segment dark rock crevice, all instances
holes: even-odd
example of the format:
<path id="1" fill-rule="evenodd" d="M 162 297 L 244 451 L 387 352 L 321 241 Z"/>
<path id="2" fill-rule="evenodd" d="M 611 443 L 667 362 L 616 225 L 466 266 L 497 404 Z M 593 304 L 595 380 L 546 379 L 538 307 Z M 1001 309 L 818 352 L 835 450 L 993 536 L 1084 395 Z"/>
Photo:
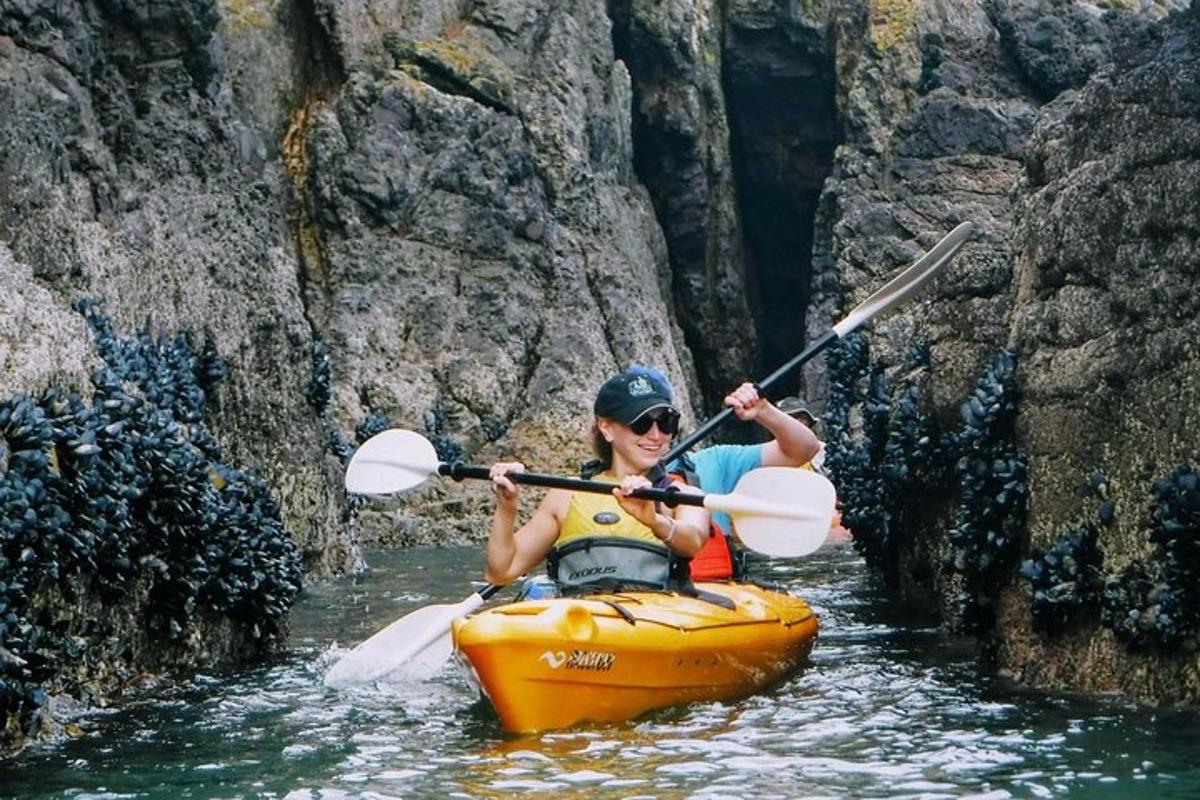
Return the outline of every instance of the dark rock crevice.
<path id="1" fill-rule="evenodd" d="M 745 378 L 758 352 L 753 319 L 746 298 L 742 245 L 729 152 L 728 119 L 721 78 L 721 13 L 716 3 L 642 5 L 623 0 L 610 0 L 614 54 L 629 67 L 634 97 L 632 126 L 634 170 L 638 180 L 647 188 L 666 239 L 677 318 L 692 356 L 706 407 L 715 411 L 727 391 Z"/>
<path id="2" fill-rule="evenodd" d="M 652 11 L 624 0 L 609 3 L 615 55 L 628 64 L 634 88 L 633 144 L 635 174 L 649 191 L 667 241 L 676 308 L 707 405 L 714 411 L 727 391 L 741 381 L 775 368 L 804 348 L 815 217 L 825 179 L 832 169 L 833 151 L 842 135 L 836 109 L 837 75 L 829 31 L 818 22 L 777 19 L 750 6 L 708 4 Z"/>
<path id="3" fill-rule="evenodd" d="M 337 43 L 337 19 L 321 11 L 316 0 L 297 0 L 293 12 L 297 35 L 294 40 L 296 46 L 297 84 L 305 89 L 323 95 L 331 92 L 347 80 L 347 63 Z"/>
<path id="4" fill-rule="evenodd" d="M 295 100 L 281 144 L 282 162 L 292 181 L 297 206 L 294 219 L 296 229 L 298 264 L 297 274 L 305 315 L 315 335 L 319 329 L 314 323 L 312 304 L 314 290 L 327 295 L 323 249 L 315 202 L 309 180 L 308 132 L 317 116 L 337 94 L 346 79 L 345 63 L 337 48 L 330 20 L 321 13 L 312 0 L 297 0 L 287 24 L 294 29 L 294 56 L 295 70 L 293 92 Z"/>
<path id="5" fill-rule="evenodd" d="M 729 105 L 732 157 L 745 252 L 745 272 L 760 345 L 757 373 L 771 372 L 803 349 L 806 337 L 805 311 L 810 301 L 814 222 L 825 179 L 832 170 L 834 150 L 842 136 L 835 105 L 836 77 L 834 59 L 827 42 L 811 30 L 798 35 L 781 27 L 751 28 L 730 24 L 726 29 L 723 78 Z"/>

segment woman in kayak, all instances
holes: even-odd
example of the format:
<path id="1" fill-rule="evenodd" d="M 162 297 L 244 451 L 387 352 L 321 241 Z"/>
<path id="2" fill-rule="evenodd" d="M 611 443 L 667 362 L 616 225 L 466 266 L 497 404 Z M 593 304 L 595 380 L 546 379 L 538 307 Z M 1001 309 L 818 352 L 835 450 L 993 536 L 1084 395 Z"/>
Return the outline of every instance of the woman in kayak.
<path id="1" fill-rule="evenodd" d="M 498 501 L 487 546 L 485 578 L 492 584 L 507 584 L 547 559 L 549 576 L 566 592 L 626 587 L 665 589 L 686 578 L 686 561 L 702 547 L 709 534 L 708 514 L 703 508 L 688 506 L 670 508 L 629 496 L 635 490 L 656 485 L 665 489 L 667 478 L 654 485 L 646 475 L 658 465 L 678 427 L 680 414 L 673 406 L 670 386 L 658 371 L 634 366 L 607 380 L 600 389 L 594 403 L 593 445 L 605 467 L 594 479 L 615 484 L 611 496 L 550 489 L 530 519 L 514 532 L 520 489 L 505 475 L 524 470 L 524 465 L 514 462 L 496 463 L 490 470 Z M 680 492 L 699 492 L 683 483 L 673 483 Z"/>

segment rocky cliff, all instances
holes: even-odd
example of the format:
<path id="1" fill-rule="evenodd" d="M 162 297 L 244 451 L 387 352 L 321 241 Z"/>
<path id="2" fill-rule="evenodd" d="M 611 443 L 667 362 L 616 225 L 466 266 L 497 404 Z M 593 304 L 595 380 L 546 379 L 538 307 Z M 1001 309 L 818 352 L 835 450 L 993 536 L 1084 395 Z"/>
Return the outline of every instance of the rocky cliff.
<path id="1" fill-rule="evenodd" d="M 840 111 L 847 130 L 817 216 L 810 332 L 817 332 L 910 254 L 903 248 L 930 244 L 930 220 L 972 219 L 981 231 L 922 304 L 877 326 L 858 349 L 810 372 L 810 388 L 831 380 L 833 438 L 845 437 L 838 464 L 844 487 L 859 500 L 860 545 L 904 594 L 937 608 L 949 628 L 976 632 L 1004 671 L 1037 686 L 1124 692 L 1148 701 L 1196 701 L 1196 601 L 1189 586 L 1195 573 L 1195 464 L 1200 445 L 1194 433 L 1196 316 L 1191 299 L 1197 234 L 1195 120 L 1196 11 L 1183 5 L 1055 3 L 914 4 L 877 2 L 865 10 L 866 39 L 838 47 Z"/>
<path id="2" fill-rule="evenodd" d="M 1200 21 L 1195 12 L 1125 42 L 1109 62 L 1077 91 L 1060 95 L 1044 110 L 1032 137 L 1026 169 L 1016 190 L 1016 287 L 1011 339 L 1024 361 L 1024 402 L 1019 427 L 1021 444 L 1030 454 L 1029 532 L 1035 553 L 1061 547 L 1063 531 L 1100 511 L 1102 527 L 1093 537 L 1104 558 L 1096 564 L 1107 586 L 1085 598 L 1103 609 L 1100 626 L 1084 615 L 1065 631 L 1034 637 L 1027 630 L 1030 605 L 1036 621 L 1045 604 L 1042 597 L 1006 592 L 1001 662 L 1025 681 L 1097 691 L 1117 691 L 1150 701 L 1195 703 L 1200 696 L 1200 665 L 1197 661 L 1196 516 L 1200 503 L 1193 467 L 1200 456 L 1200 369 L 1196 266 L 1200 260 Z M 1086 583 L 1074 574 L 1067 585 L 1086 591 Z"/>
<path id="3" fill-rule="evenodd" d="M 593 388 L 618 367 L 637 360 L 667 369 L 688 407 L 698 371 L 677 321 L 666 243 L 651 199 L 633 169 L 633 88 L 628 69 L 614 54 L 613 22 L 602 5 L 275 2 L 51 3 L 0 3 L 0 278 L 4 285 L 0 348 L 6 534 L 0 566 L 1 697 L 7 731 L 38 724 L 42 689 L 100 692 L 131 669 L 255 652 L 231 646 L 241 637 L 274 639 L 276 614 L 291 602 L 296 563 L 315 574 L 354 566 L 359 538 L 379 535 L 433 541 L 480 537 L 487 508 L 474 506 L 471 491 L 436 487 L 408 506 L 349 507 L 341 487 L 341 464 L 356 440 L 389 423 L 428 432 L 447 457 L 493 458 L 501 450 L 545 469 L 574 469 L 588 454 L 582 445 Z M 79 625 L 79 608 L 153 608 L 166 592 L 168 648 L 104 649 L 114 631 Z M 67 677 L 70 642 L 82 643 L 94 657 Z M 291 552 L 269 535 L 277 521 L 290 534 Z M 211 648 L 210 633 L 231 645 Z"/>

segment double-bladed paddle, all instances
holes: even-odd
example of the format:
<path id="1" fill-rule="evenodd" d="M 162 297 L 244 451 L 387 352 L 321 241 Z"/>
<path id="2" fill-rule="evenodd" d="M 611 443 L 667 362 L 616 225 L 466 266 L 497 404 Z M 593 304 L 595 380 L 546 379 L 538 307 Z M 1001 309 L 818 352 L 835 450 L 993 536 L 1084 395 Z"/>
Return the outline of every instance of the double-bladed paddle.
<path id="1" fill-rule="evenodd" d="M 831 524 L 835 502 L 835 490 L 827 479 L 810 471 L 770 466 L 748 472 L 729 494 L 686 494 L 674 489 L 638 489 L 632 496 L 661 502 L 667 506 L 692 505 L 726 513 L 732 518 L 742 541 L 750 548 L 771 556 L 792 557 L 808 554 L 822 545 Z M 400 618 L 355 648 L 332 667 L 325 677 L 325 685 L 337 688 L 376 681 L 421 678 L 434 674 L 452 653 L 451 621 L 476 609 L 502 587 L 490 585 L 459 603 L 427 606 Z M 416 432 L 396 429 L 384 431 L 365 442 L 353 456 L 346 472 L 346 488 L 356 494 L 388 494 L 409 489 L 436 475 L 462 479 L 491 480 L 489 468 L 441 463 L 431 442 Z M 521 484 L 611 495 L 614 485 L 609 483 L 522 472 L 507 474 L 508 479 Z"/>
<path id="2" fill-rule="evenodd" d="M 763 397 L 774 385 L 827 347 L 888 310 L 898 307 L 913 297 L 953 258 L 967 241 L 975 228 L 970 222 L 962 222 L 919 259 L 853 309 L 829 331 L 808 345 L 805 350 L 755 385 Z M 671 448 L 660 462 L 668 466 L 732 417 L 733 408 L 725 408 Z"/>
<path id="3" fill-rule="evenodd" d="M 730 495 L 683 495 L 675 491 L 667 501 L 701 497 L 701 505 L 731 514 L 740 539 L 752 548 L 772 555 L 802 555 L 818 548 L 827 533 L 835 500 L 833 487 L 824 479 L 806 471 L 772 467 L 747 473 Z M 503 587 L 489 585 L 459 603 L 427 606 L 404 616 L 355 648 L 328 671 L 325 681 L 328 686 L 340 687 L 387 679 L 427 677 L 437 672 L 452 652 L 450 622 L 476 609 Z M 440 464 L 432 445 L 417 433 L 387 430 L 362 445 L 347 470 L 347 489 L 353 493 L 384 494 L 411 488 L 435 474 L 457 478 L 490 478 L 487 468 Z M 961 249 L 974 229 L 971 223 L 964 221 L 919 259 L 853 309 L 829 331 L 757 385 L 761 395 L 829 345 L 887 311 L 900 306 L 926 285 Z M 728 407 L 674 446 L 661 461 L 669 465 L 730 418 L 734 412 Z M 580 485 L 593 482 L 524 473 L 508 476 L 519 483 L 595 492 Z M 781 501 L 781 497 L 794 501 L 796 507 Z M 595 484 L 610 492 L 610 484 Z"/>
<path id="4" fill-rule="evenodd" d="M 743 477 L 730 494 L 687 494 L 674 489 L 639 488 L 631 496 L 660 502 L 670 507 L 681 505 L 701 506 L 713 512 L 730 514 L 745 545 L 770 556 L 789 557 L 804 555 L 818 548 L 825 538 L 835 502 L 833 487 L 826 478 L 809 471 L 780 467 L 757 468 Z M 353 456 L 346 472 L 346 490 L 358 494 L 389 494 L 413 487 L 438 474 L 458 480 L 471 479 L 491 480 L 489 468 L 440 462 L 432 444 L 417 432 L 395 429 L 382 432 L 365 442 Z M 614 486 L 610 483 L 515 471 L 506 477 L 519 484 L 611 495 Z"/>

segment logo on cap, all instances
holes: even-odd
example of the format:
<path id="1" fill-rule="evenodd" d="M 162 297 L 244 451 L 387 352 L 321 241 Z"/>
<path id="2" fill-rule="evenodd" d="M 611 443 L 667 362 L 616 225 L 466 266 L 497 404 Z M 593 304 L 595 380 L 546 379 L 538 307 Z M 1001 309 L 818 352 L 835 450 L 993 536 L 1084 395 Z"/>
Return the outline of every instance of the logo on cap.
<path id="1" fill-rule="evenodd" d="M 649 381 L 643 376 L 639 376 L 629 383 L 628 388 L 628 392 L 631 397 L 639 397 L 651 394 L 654 390 Z"/>

